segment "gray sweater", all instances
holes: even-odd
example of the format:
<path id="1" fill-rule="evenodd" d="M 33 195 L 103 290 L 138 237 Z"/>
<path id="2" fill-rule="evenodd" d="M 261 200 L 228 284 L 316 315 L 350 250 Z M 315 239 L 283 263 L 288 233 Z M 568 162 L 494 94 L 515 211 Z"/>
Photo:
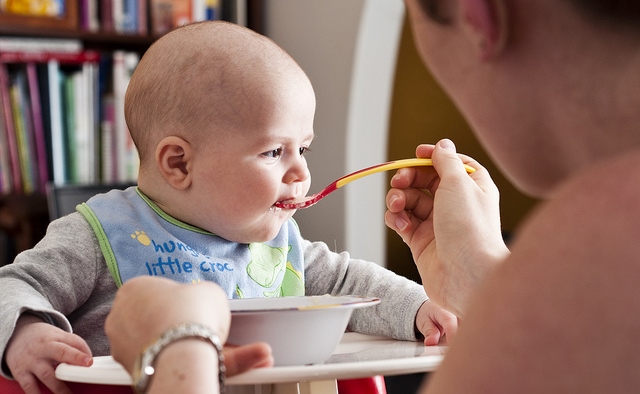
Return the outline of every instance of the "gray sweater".
<path id="1" fill-rule="evenodd" d="M 0 268 L 0 353 L 2 357 L 2 376 L 10 378 L 5 362 L 5 349 L 21 313 L 28 311 L 37 314 L 50 323 L 64 330 L 74 332 L 86 340 L 94 356 L 109 355 L 109 344 L 104 331 L 104 321 L 111 307 L 117 287 L 108 269 L 93 230 L 83 216 L 77 212 L 51 222 L 45 237 L 35 247 L 20 254 L 13 263 Z M 347 252 L 337 253 L 330 251 L 325 243 L 304 241 L 305 265 L 305 291 L 307 295 L 351 295 L 379 297 L 382 301 L 378 306 L 355 309 L 348 329 L 362 333 L 382 335 L 404 340 L 416 340 L 415 317 L 418 309 L 427 298 L 422 286 L 373 263 L 350 258 Z"/>

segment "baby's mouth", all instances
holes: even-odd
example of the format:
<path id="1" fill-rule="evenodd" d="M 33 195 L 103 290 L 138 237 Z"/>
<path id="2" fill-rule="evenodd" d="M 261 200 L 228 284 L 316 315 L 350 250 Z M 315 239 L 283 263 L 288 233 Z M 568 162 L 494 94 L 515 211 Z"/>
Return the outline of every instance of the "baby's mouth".
<path id="1" fill-rule="evenodd" d="M 296 200 L 296 197 L 288 197 L 277 201 L 272 207 L 282 210 L 284 209 L 288 209 L 287 206 L 288 205 Z"/>

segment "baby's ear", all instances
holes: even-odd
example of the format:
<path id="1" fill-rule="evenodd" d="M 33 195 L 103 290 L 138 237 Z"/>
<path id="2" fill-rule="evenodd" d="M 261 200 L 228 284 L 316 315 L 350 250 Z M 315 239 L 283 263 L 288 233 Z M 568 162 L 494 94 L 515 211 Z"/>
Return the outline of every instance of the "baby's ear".
<path id="1" fill-rule="evenodd" d="M 176 136 L 169 136 L 161 140 L 157 147 L 155 157 L 156 165 L 161 175 L 171 187 L 179 190 L 183 190 L 189 187 L 191 183 L 191 170 L 193 151 L 191 146 L 188 142 L 181 138 Z"/>

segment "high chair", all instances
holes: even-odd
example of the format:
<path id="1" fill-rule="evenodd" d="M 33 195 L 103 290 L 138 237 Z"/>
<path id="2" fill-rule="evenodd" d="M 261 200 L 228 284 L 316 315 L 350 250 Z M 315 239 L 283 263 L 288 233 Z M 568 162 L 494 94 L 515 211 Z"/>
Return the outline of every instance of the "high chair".
<path id="1" fill-rule="evenodd" d="M 387 394 L 385 381 L 383 376 L 377 374 L 377 376 L 355 379 L 346 379 L 337 381 L 338 393 L 341 394 Z"/>

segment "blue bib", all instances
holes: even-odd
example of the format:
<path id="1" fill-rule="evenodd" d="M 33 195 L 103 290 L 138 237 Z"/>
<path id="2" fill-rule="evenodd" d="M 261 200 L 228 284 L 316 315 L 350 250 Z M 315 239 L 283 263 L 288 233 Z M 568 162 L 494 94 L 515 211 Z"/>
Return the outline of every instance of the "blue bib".
<path id="1" fill-rule="evenodd" d="M 275 238 L 269 242 L 244 244 L 232 242 L 198 228 L 179 221 L 163 212 L 136 187 L 131 187 L 125 190 L 113 190 L 105 194 L 100 194 L 77 206 L 77 210 L 85 217 L 93 229 L 112 276 L 118 286 L 134 277 L 144 275 L 166 277 L 182 283 L 194 283 L 205 280 L 216 282 L 225 290 L 229 298 L 275 297 L 304 295 L 304 266 L 302 240 L 296 222 L 292 218 L 284 224 Z"/>

